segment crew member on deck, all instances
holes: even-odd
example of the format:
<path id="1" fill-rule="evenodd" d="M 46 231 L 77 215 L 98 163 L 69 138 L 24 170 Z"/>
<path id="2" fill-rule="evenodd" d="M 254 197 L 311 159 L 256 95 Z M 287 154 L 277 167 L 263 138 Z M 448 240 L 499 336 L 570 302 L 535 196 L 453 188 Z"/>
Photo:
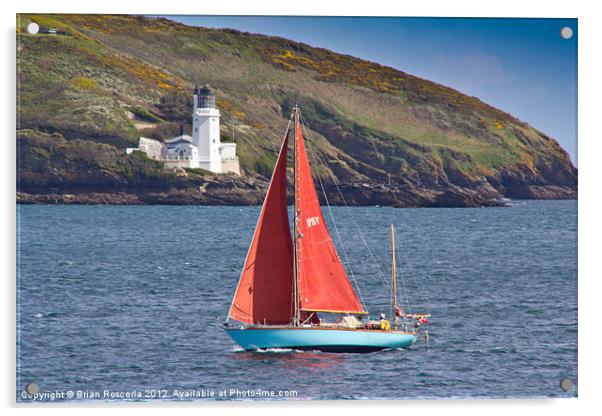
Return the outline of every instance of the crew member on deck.
<path id="1" fill-rule="evenodd" d="M 381 313 L 380 316 L 380 323 L 379 325 L 381 330 L 385 330 L 386 331 L 390 330 L 390 322 L 386 319 L 386 315 L 383 313 Z"/>

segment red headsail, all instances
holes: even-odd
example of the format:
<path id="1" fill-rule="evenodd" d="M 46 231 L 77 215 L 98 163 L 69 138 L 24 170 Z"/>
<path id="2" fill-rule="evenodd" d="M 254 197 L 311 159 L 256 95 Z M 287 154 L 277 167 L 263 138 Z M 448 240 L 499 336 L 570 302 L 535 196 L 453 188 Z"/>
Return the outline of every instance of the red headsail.
<path id="1" fill-rule="evenodd" d="M 353 288 L 348 278 L 344 267 L 340 260 L 326 226 L 320 206 L 310 168 L 300 124 L 297 120 L 296 133 L 296 158 L 297 170 L 295 190 L 297 217 L 297 258 L 300 306 L 302 310 L 311 311 L 366 313 Z"/>
<path id="2" fill-rule="evenodd" d="M 286 190 L 286 170 L 287 150 L 290 127 L 287 132 L 276 163 L 269 188 L 265 199 L 230 311 L 229 317 L 244 323 L 255 324 L 289 324 L 293 315 L 293 249 L 288 216 Z"/>

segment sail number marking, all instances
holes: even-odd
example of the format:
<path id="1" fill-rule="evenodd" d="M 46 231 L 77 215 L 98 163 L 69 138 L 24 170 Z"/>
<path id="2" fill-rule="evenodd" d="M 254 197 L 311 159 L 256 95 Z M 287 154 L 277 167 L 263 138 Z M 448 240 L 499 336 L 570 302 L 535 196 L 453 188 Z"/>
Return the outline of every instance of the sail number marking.
<path id="1" fill-rule="evenodd" d="M 315 226 L 319 224 L 319 217 L 315 216 L 317 217 L 311 217 L 306 219 L 307 228 L 308 227 L 310 227 Z"/>

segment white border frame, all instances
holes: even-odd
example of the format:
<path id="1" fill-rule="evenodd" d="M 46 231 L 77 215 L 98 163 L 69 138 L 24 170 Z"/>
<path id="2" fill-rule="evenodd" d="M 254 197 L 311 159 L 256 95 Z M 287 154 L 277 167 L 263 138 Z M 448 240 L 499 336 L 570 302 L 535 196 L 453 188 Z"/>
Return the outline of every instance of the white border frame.
<path id="1" fill-rule="evenodd" d="M 581 414 L 600 407 L 596 402 L 600 365 L 598 317 L 602 316 L 600 308 L 601 274 L 597 260 L 601 250 L 600 238 L 602 234 L 600 214 L 600 160 L 602 153 L 600 142 L 600 109 L 602 68 L 599 43 L 602 38 L 601 16 L 594 2 L 543 1 L 507 0 L 496 2 L 461 0 L 450 1 L 438 0 L 424 1 L 383 1 L 363 2 L 351 0 L 306 1 L 230 0 L 205 1 L 201 0 L 149 0 L 141 1 L 105 0 L 101 2 L 76 2 L 70 0 L 37 1 L 22 0 L 5 6 L 2 16 L 2 85 L 4 110 L 2 116 L 5 150 L 2 154 L 4 170 L 0 187 L 4 200 L 2 217 L 5 227 L 2 263 L 5 267 L 4 280 L 4 308 L 2 353 L 3 375 L 0 379 L 3 405 L 10 408 L 11 415 L 15 408 L 15 228 L 15 13 L 83 13 L 245 15 L 409 16 L 482 17 L 558 17 L 579 19 L 579 141 L 578 145 L 579 165 L 579 399 L 513 400 L 453 400 L 382 402 L 377 401 L 325 402 L 321 401 L 276 403 L 257 402 L 199 403 L 136 405 L 110 404 L 86 405 L 85 413 L 104 414 L 109 406 L 112 412 L 164 414 L 167 407 L 176 407 L 186 415 L 209 411 L 214 415 L 245 411 L 251 415 L 277 414 L 330 413 L 337 407 L 352 415 L 363 415 L 375 408 L 380 412 L 444 413 L 454 415 L 506 414 L 520 410 L 549 415 L 573 413 Z M 19 405 L 27 414 L 41 408 L 51 414 L 80 414 L 82 407 L 49 405 L 43 406 Z"/>

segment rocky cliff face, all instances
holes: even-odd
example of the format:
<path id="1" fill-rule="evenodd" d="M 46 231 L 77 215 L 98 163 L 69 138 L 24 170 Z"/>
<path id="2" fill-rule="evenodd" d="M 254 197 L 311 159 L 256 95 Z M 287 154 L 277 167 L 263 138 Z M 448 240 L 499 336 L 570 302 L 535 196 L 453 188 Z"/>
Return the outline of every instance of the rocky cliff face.
<path id="1" fill-rule="evenodd" d="M 19 15 L 18 27 L 24 27 L 31 21 L 63 31 L 61 35 L 31 35 L 18 31 L 18 201 L 25 203 L 99 203 L 260 204 L 285 129 L 291 105 L 300 104 L 306 129 L 305 136 L 315 153 L 315 171 L 323 181 L 330 202 L 363 205 L 424 206 L 475 206 L 499 204 L 501 198 L 577 198 L 577 172 L 566 153 L 554 140 L 508 114 L 454 90 L 381 65 L 283 39 L 231 31 L 188 27 L 168 20 L 126 16 Z M 222 138 L 236 141 L 245 178 L 215 176 L 197 170 L 181 177 L 163 170 L 161 164 L 136 153 L 127 157 L 122 149 L 135 144 L 139 135 L 164 139 L 176 134 L 181 122 L 190 122 L 190 88 L 196 83 L 210 83 L 217 94 L 222 117 Z"/>

